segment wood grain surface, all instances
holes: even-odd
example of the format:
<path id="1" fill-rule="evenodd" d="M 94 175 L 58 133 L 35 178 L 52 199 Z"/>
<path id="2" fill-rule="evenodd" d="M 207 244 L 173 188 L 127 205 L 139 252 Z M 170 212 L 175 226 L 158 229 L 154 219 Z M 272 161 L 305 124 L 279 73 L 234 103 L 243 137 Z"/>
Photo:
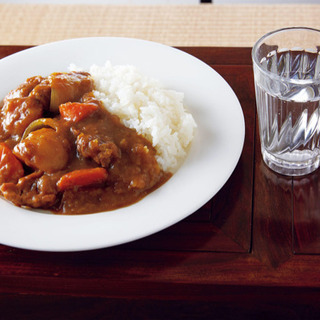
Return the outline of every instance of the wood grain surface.
<path id="1" fill-rule="evenodd" d="M 191 216 L 177 224 L 152 236 L 117 247 L 85 252 L 61 253 L 48 253 L 17 249 L 0 245 L 0 319 L 215 319 L 245 319 L 318 319 L 320 312 L 320 283 L 319 268 L 320 258 L 319 185 L 319 171 L 305 177 L 292 179 L 275 174 L 266 167 L 261 159 L 257 126 L 250 48 L 181 47 L 181 49 L 201 59 L 221 74 L 234 90 L 239 99 L 245 116 L 246 134 L 243 152 L 234 173 L 217 195 Z M 0 53 L 1 58 L 26 47 L 1 46 Z"/>

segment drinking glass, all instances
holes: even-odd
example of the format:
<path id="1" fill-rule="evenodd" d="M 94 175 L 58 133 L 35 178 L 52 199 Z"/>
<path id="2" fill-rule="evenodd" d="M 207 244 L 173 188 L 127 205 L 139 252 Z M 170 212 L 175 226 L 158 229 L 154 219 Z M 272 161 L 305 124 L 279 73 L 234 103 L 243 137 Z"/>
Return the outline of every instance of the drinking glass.
<path id="1" fill-rule="evenodd" d="M 254 46 L 252 52 L 256 98 L 262 157 L 267 166 L 278 173 L 291 176 L 305 175 L 312 172 L 320 166 L 320 109 L 319 105 L 320 97 L 320 30 L 303 27 L 292 27 L 278 30 L 268 33 L 258 40 Z"/>

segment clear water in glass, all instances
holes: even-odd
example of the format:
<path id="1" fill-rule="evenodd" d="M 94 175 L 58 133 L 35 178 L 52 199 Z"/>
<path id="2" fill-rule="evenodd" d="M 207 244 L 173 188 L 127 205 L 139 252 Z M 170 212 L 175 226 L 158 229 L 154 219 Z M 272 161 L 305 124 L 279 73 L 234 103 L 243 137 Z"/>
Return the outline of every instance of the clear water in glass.
<path id="1" fill-rule="evenodd" d="M 318 53 L 297 48 L 293 50 L 273 50 L 260 60 L 260 65 L 264 71 L 254 65 L 256 97 L 258 113 L 262 155 L 264 160 L 269 167 L 279 173 L 287 175 L 301 175 L 310 173 L 319 167 L 320 163 L 320 124 L 319 120 L 320 112 L 319 74 L 320 70 L 320 59 Z"/>

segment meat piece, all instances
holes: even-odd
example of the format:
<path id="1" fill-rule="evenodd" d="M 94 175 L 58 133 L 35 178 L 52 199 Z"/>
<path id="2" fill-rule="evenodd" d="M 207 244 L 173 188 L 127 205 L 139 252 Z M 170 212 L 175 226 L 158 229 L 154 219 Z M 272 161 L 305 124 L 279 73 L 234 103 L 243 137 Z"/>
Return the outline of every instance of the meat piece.
<path id="1" fill-rule="evenodd" d="M 47 78 L 45 78 L 32 90 L 28 97 L 36 101 L 42 106 L 43 110 L 49 110 L 50 99 L 51 95 L 51 89 L 49 81 Z"/>
<path id="2" fill-rule="evenodd" d="M 68 140 L 51 128 L 43 128 L 32 132 L 14 147 L 13 151 L 16 157 L 26 164 L 26 165 L 35 169 L 50 173 L 56 172 L 65 168 L 67 165 L 69 158 L 69 154 L 70 146 Z"/>
<path id="3" fill-rule="evenodd" d="M 36 86 L 46 79 L 40 76 L 33 76 L 35 77 L 28 78 L 25 82 L 20 85 L 15 89 L 9 92 L 5 98 L 5 100 L 8 100 L 18 98 L 26 98 Z"/>
<path id="4" fill-rule="evenodd" d="M 57 202 L 58 198 L 58 192 L 56 186 L 56 184 L 58 177 L 52 177 L 44 174 L 40 171 L 31 174 L 20 179 L 17 184 L 13 183 L 5 183 L 1 185 L 0 190 L 4 198 L 18 206 L 28 207 L 35 208 L 50 208 Z"/>
<path id="5" fill-rule="evenodd" d="M 51 87 L 51 92 L 50 111 L 58 113 L 60 105 L 67 102 L 78 102 L 83 95 L 87 92 L 90 92 L 93 88 L 93 81 L 89 73 L 83 72 L 72 72 L 68 73 L 54 73 L 49 76 L 49 80 Z"/>
<path id="6" fill-rule="evenodd" d="M 24 131 L 31 122 L 41 117 L 42 117 L 44 110 L 48 109 L 50 100 L 50 94 L 51 90 L 48 81 L 41 77 L 34 77 L 29 79 L 17 89 L 10 92 L 4 100 L 0 115 L 2 128 L 1 131 L 3 138 L 11 136 L 18 140 L 22 135 Z"/>
<path id="7" fill-rule="evenodd" d="M 93 136 L 89 134 L 80 133 L 77 137 L 76 141 L 77 149 L 78 153 L 85 158 L 90 158 L 94 160 L 98 164 L 105 168 L 107 168 L 116 160 L 121 157 L 121 152 L 114 142 L 107 140 L 107 137 L 102 138 L 97 136 Z"/>

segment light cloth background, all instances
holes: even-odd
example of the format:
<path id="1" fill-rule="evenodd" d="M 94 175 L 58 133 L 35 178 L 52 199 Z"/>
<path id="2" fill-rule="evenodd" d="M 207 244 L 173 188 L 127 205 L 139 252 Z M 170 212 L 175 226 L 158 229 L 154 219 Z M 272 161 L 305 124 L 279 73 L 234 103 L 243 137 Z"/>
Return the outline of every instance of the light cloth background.
<path id="1" fill-rule="evenodd" d="M 76 5 L 44 4 L 12 4 L 0 4 L 0 45 L 35 45 L 70 38 L 94 36 L 118 36 L 139 38 L 158 42 L 174 46 L 222 46 L 251 47 L 258 38 L 267 32 L 283 27 L 292 26 L 304 26 L 320 28 L 320 5 L 291 5 L 287 4 L 277 5 L 215 5 L 210 4 L 192 5 L 152 5 L 148 6 L 138 5 L 104 5 L 96 4 L 88 5 L 80 4 Z"/>

